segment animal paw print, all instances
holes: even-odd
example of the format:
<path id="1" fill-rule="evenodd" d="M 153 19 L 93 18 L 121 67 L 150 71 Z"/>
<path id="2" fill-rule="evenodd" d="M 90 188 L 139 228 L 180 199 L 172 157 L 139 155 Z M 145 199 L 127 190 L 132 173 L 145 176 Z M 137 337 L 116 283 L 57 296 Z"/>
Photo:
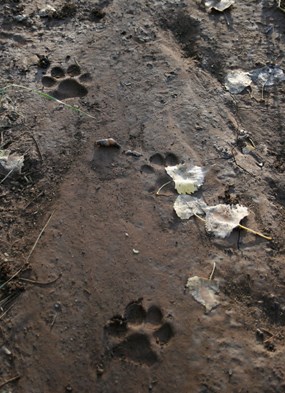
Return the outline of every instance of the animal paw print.
<path id="1" fill-rule="evenodd" d="M 57 99 L 62 100 L 70 98 L 82 97 L 88 95 L 88 90 L 84 84 L 92 80 L 91 74 L 87 73 L 81 73 L 81 67 L 77 64 L 72 64 L 68 66 L 66 72 L 62 67 L 58 66 L 51 68 L 50 75 L 46 75 L 42 77 L 42 82 L 43 86 L 50 89 L 55 88 L 48 93 Z"/>
<path id="2" fill-rule="evenodd" d="M 149 158 L 149 162 L 141 166 L 141 173 L 145 175 L 149 175 L 149 179 L 145 181 L 147 182 L 146 186 L 151 193 L 155 191 L 163 184 L 171 180 L 165 171 L 165 166 L 173 166 L 179 164 L 179 158 L 173 153 L 159 154 L 161 153 L 155 153 Z M 156 175 L 157 179 L 155 185 L 153 182 L 153 177 L 150 175 Z"/>
<path id="3" fill-rule="evenodd" d="M 112 357 L 144 365 L 151 366 L 159 360 L 159 351 L 164 345 L 168 344 L 171 339 L 174 335 L 174 331 L 172 326 L 169 322 L 165 321 L 161 309 L 155 305 L 151 306 L 146 310 L 141 303 L 141 299 L 140 300 L 129 303 L 125 309 L 124 315 L 116 315 L 108 321 L 104 329 L 107 342 L 111 344 L 109 350 Z"/>

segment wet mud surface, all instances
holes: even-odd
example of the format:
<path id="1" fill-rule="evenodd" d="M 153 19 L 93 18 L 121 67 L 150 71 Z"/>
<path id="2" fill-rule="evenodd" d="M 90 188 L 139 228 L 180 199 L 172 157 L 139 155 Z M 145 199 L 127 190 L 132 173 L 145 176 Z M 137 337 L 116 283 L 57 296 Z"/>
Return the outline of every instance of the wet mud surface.
<path id="1" fill-rule="evenodd" d="M 284 175 L 284 82 L 267 89 L 248 88 L 242 94 L 232 95 L 223 86 L 228 70 L 242 69 L 248 71 L 270 64 L 284 68 L 284 15 L 273 0 L 238 2 L 223 13 L 207 13 L 201 1 L 51 1 L 48 9 L 44 0 L 3 0 L 0 7 L 0 135 L 1 149 L 24 157 L 21 173 L 1 172 L 0 307 L 0 392 L 31 393 L 69 392 L 96 393 L 170 392 L 217 393 L 269 393 L 285 391 L 284 350 L 285 346 L 284 245 L 285 180 Z M 182 162 L 205 167 L 206 177 L 201 191 L 208 204 L 226 203 L 246 205 L 251 213 L 243 223 L 273 238 L 269 241 L 237 228 L 226 240 L 208 235 L 201 220 L 180 221 L 172 208 L 177 194 L 171 183 L 157 196 L 156 191 L 169 180 L 164 167 Z M 218 306 L 208 313 L 184 288 L 190 276 L 209 277 L 215 262 L 214 278 L 219 283 Z M 100 147 L 95 141 L 113 137 L 120 147 Z M 244 154 L 248 141 L 256 148 L 249 154 Z"/>

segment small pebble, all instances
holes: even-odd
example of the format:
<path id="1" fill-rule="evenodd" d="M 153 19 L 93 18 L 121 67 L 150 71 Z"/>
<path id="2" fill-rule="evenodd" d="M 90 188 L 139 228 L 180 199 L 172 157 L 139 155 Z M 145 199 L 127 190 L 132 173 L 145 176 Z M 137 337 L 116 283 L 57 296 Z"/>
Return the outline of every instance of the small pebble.
<path id="1" fill-rule="evenodd" d="M 2 346 L 2 350 L 5 354 L 9 356 L 13 354 L 12 353 L 6 346 Z"/>

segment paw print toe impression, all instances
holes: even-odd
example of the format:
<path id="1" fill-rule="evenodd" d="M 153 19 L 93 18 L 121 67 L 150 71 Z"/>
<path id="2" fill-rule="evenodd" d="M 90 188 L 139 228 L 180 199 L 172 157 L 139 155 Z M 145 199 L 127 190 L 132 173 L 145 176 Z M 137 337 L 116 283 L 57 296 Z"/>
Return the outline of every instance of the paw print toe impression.
<path id="1" fill-rule="evenodd" d="M 121 360 L 133 362 L 137 364 L 141 364 L 151 366 L 159 360 L 159 352 L 162 347 L 168 343 L 174 335 L 174 331 L 172 325 L 164 320 L 162 311 L 157 305 L 152 305 L 146 310 L 141 303 L 141 301 L 134 301 L 127 305 L 123 315 L 116 315 L 108 321 L 105 327 L 105 333 L 111 353 L 113 358 L 117 358 Z"/>
<path id="2" fill-rule="evenodd" d="M 87 73 L 81 73 L 81 69 L 79 65 L 75 64 L 71 64 L 66 71 L 60 66 L 56 66 L 51 69 L 50 75 L 46 75 L 42 77 L 42 85 L 49 89 L 53 89 L 48 93 L 57 99 L 62 100 L 70 98 L 83 97 L 88 94 L 88 89 L 84 84 L 92 80 L 91 74 Z"/>

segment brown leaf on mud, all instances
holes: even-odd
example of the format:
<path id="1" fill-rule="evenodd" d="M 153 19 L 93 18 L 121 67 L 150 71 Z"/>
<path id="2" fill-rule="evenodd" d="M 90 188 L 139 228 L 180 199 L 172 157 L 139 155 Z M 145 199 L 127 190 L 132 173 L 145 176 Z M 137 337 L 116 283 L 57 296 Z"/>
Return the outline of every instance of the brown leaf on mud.
<path id="1" fill-rule="evenodd" d="M 217 299 L 216 295 L 219 293 L 219 287 L 217 281 L 213 280 L 209 280 L 198 276 L 194 276 L 189 278 L 187 282 L 186 287 L 189 291 L 195 300 L 204 306 L 207 314 L 213 309 L 217 307 L 221 303 Z"/>

